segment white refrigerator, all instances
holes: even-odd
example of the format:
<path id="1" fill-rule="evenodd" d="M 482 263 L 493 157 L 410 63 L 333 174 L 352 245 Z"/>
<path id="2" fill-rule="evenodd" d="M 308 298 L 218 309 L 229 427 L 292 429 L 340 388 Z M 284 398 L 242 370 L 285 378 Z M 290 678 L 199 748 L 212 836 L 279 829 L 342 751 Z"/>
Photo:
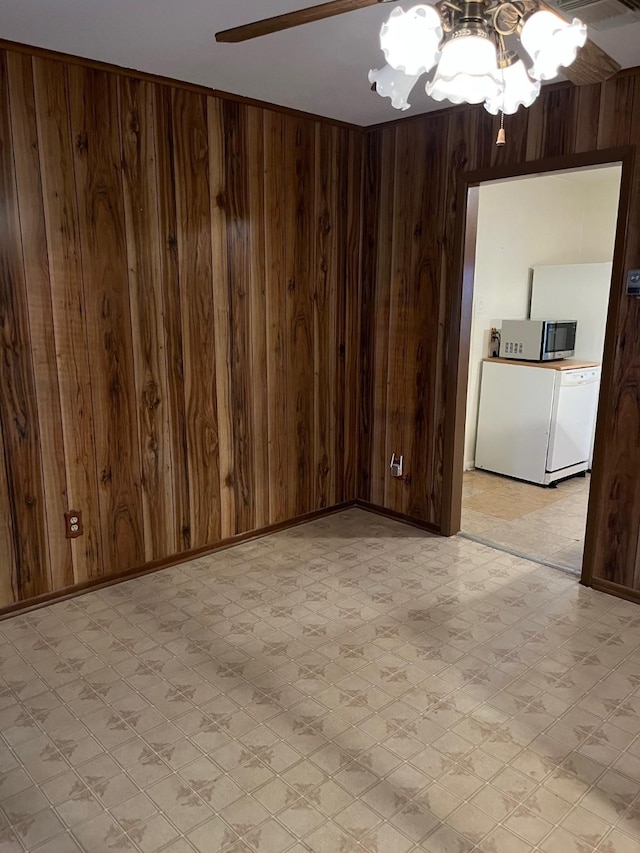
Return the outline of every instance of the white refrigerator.
<path id="1" fill-rule="evenodd" d="M 545 367 L 487 361 L 483 363 L 475 464 L 477 468 L 544 485 L 588 470 L 593 430 L 597 409 L 601 367 L 561 370 Z"/>

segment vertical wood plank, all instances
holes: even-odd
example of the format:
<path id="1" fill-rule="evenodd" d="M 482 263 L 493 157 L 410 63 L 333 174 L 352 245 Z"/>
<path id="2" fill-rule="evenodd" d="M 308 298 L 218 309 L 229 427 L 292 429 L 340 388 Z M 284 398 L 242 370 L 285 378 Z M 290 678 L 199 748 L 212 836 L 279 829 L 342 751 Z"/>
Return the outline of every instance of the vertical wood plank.
<path id="1" fill-rule="evenodd" d="M 333 461 L 336 499 L 341 501 L 345 492 L 347 467 L 346 462 L 346 422 L 348 402 L 346 395 L 347 391 L 347 346 L 346 342 L 347 326 L 347 302 L 346 298 L 347 278 L 347 262 L 349 247 L 349 237 L 346 226 L 345 213 L 348 208 L 347 190 L 349 177 L 347 136 L 339 130 L 336 135 L 337 189 L 337 209 L 341 211 L 342 223 L 336 234 L 336 245 L 338 277 L 335 312 L 336 344 L 334 375 L 333 381 L 336 389 L 336 435 Z M 350 394 L 354 389 L 348 388 Z"/>
<path id="2" fill-rule="evenodd" d="M 154 135 L 153 91 L 151 84 L 131 78 L 121 77 L 119 83 L 125 225 L 130 291 L 133 353 L 138 420 L 139 445 L 142 468 L 142 502 L 144 525 L 145 560 L 151 561 L 176 553 L 177 543 L 175 525 L 166 521 L 174 518 L 173 493 L 173 469 L 171 455 L 166 358 L 165 354 L 163 297 L 160 270 L 160 242 Z"/>
<path id="3" fill-rule="evenodd" d="M 336 386 L 334 370 L 337 355 L 336 326 L 336 309 L 338 270 L 337 265 L 336 218 L 337 210 L 337 176 L 336 172 L 337 156 L 337 132 L 334 128 L 317 125 L 316 133 L 315 216 L 315 237 L 316 243 L 315 262 L 314 313 L 314 381 L 315 389 L 314 412 L 315 485 L 315 506 L 320 507 L 330 506 L 335 500 L 336 491 L 334 470 L 336 430 Z"/>
<path id="4" fill-rule="evenodd" d="M 598 148 L 607 148 L 626 143 L 632 138 L 632 122 L 634 115 L 634 101 L 636 81 L 636 77 L 623 77 L 619 79 L 612 79 L 602 85 L 597 142 Z"/>
<path id="5" fill-rule="evenodd" d="M 576 108 L 579 87 L 563 87 L 541 92 L 538 99 L 530 109 L 526 159 L 533 160 L 545 157 L 560 156 L 574 152 L 577 116 Z"/>
<path id="6" fill-rule="evenodd" d="M 343 282 L 345 305 L 345 376 L 343 395 L 345 399 L 344 438 L 344 484 L 340 499 L 344 501 L 354 500 L 357 489 L 357 473 L 360 441 L 359 435 L 360 357 L 359 349 L 360 329 L 361 273 L 362 168 L 362 156 L 361 139 L 351 131 L 342 128 L 341 133 L 345 136 L 347 169 L 346 184 L 346 221 L 344 225 L 346 236 L 346 252 Z"/>
<path id="7" fill-rule="evenodd" d="M 287 475 L 289 483 L 288 494 L 288 516 L 293 517 L 309 512 L 313 505 L 313 342 L 312 291 L 313 269 L 312 212 L 314 208 L 314 156 L 315 136 L 312 125 L 308 121 L 286 117 L 285 124 L 286 201 L 285 248 L 286 270 L 286 315 L 289 360 L 287 373 L 288 427 L 289 442 Z"/>
<path id="8" fill-rule="evenodd" d="M 221 536 L 226 537 L 233 535 L 237 529 L 236 510 L 235 462 L 233 444 L 232 387 L 232 374 L 230 344 L 230 314 L 227 260 L 227 214 L 228 204 L 227 177 L 225 165 L 226 151 L 223 105 L 220 99 L 208 99 L 208 129 L 211 218 L 212 257 L 213 273 L 215 358 L 216 362 L 216 401 L 218 417 L 218 441 L 219 455 Z"/>
<path id="9" fill-rule="evenodd" d="M 266 308 L 267 336 L 267 383 L 270 390 L 268 416 L 269 473 L 270 491 L 270 522 L 275 523 L 287 519 L 289 501 L 288 458 L 291 448 L 287 438 L 287 408 L 290 403 L 287 394 L 287 367 L 290 362 L 286 317 L 285 226 L 286 217 L 285 204 L 284 159 L 282 155 L 285 143 L 285 117 L 281 114 L 270 112 L 265 114 L 265 230 Z"/>
<path id="10" fill-rule="evenodd" d="M 575 149 L 577 106 L 580 87 L 565 87 L 551 92 L 545 97 L 546 119 L 546 134 L 543 152 L 545 157 L 563 156 L 572 153 Z"/>
<path id="11" fill-rule="evenodd" d="M 265 114 L 263 110 L 251 107 L 246 110 L 249 172 L 249 220 L 251 228 L 250 235 L 250 318 L 251 366 L 253 410 L 254 462 L 254 508 L 256 529 L 269 524 L 270 510 L 268 422 L 268 401 L 266 303 L 265 235 L 266 231 L 265 208 L 265 142 L 264 138 Z"/>
<path id="12" fill-rule="evenodd" d="M 576 153 L 592 151 L 597 149 L 598 130 L 600 115 L 601 85 L 590 85 L 579 87 L 578 95 L 575 144 L 574 148 Z"/>
<path id="13" fill-rule="evenodd" d="M 12 523 L 11 502 L 8 487 L 4 440 L 2 428 L 2 420 L 0 416 L 0 607 L 8 606 L 19 599 L 13 586 L 17 576 L 16 571 L 15 552 L 14 548 L 15 538 Z"/>
<path id="14" fill-rule="evenodd" d="M 86 315 L 70 125 L 66 67 L 61 63 L 34 57 L 35 103 L 44 204 L 49 273 L 64 447 L 66 489 L 69 508 L 82 511 L 84 536 L 71 541 L 74 578 L 77 583 L 101 576 L 104 570 L 102 555 L 92 402 L 87 340 Z"/>
<path id="15" fill-rule="evenodd" d="M 223 106 L 225 137 L 225 155 L 227 214 L 226 232 L 227 254 L 227 299 L 229 307 L 229 359 L 231 374 L 231 404 L 233 443 L 236 533 L 253 529 L 255 525 L 254 491 L 255 485 L 253 449 L 255 442 L 253 423 L 253 378 L 251 374 L 251 358 L 250 229 L 247 168 L 248 146 L 245 108 L 231 101 L 224 101 Z"/>
<path id="16" fill-rule="evenodd" d="M 209 187 L 209 161 L 206 101 L 203 96 L 177 89 L 172 89 L 178 255 L 183 336 L 188 462 L 189 468 L 191 531 L 191 546 L 196 547 L 216 542 L 220 537 L 220 488 L 215 356 L 211 236 L 211 217 Z"/>
<path id="17" fill-rule="evenodd" d="M 143 522 L 141 499 L 141 476 L 138 443 L 128 278 L 124 221 L 117 87 L 115 75 L 71 65 L 68 70 L 71 123 L 74 140 L 74 156 L 86 305 L 95 433 L 100 489 L 99 498 L 103 553 L 107 574 L 121 571 L 144 562 Z"/>
<path id="18" fill-rule="evenodd" d="M 541 159 L 543 155 L 544 145 L 545 121 L 545 102 L 542 93 L 531 107 L 527 108 L 529 117 L 527 130 L 526 149 L 526 160 L 534 160 Z"/>
<path id="19" fill-rule="evenodd" d="M 408 261 L 411 253 L 412 232 L 411 213 L 413 205 L 413 191 L 412 154 L 414 143 L 410 129 L 406 126 L 399 126 L 396 131 L 396 143 L 394 169 L 393 233 L 389 322 L 388 357 L 388 375 L 386 392 L 387 436 L 385 451 L 385 476 L 384 505 L 388 507 L 402 507 L 405 487 L 405 481 L 391 476 L 386 467 L 393 454 L 407 456 L 404 444 L 407 409 L 407 379 L 411 380 L 407 371 L 408 331 L 412 278 L 412 270 Z"/>
<path id="20" fill-rule="evenodd" d="M 48 544 L 46 538 L 46 522 L 43 474 L 27 302 L 12 138 L 11 134 L 6 52 L 0 51 L 0 417 L 4 439 L 6 471 L 15 556 L 13 588 L 16 599 L 21 600 L 49 591 L 52 585 Z"/>
<path id="21" fill-rule="evenodd" d="M 191 484 L 188 457 L 187 422 L 185 393 L 182 314 L 181 310 L 176 207 L 173 120 L 171 88 L 157 85 L 154 89 L 155 143 L 156 174 L 160 244 L 160 273 L 164 312 L 164 333 L 166 352 L 170 438 L 170 453 L 174 474 L 174 517 L 166 522 L 174 528 L 178 552 L 190 549 L 192 545 L 190 498 Z"/>
<path id="22" fill-rule="evenodd" d="M 376 240 L 377 262 L 374 307 L 374 320 L 373 337 L 375 345 L 371 358 L 374 370 L 373 405 L 372 419 L 373 423 L 373 433 L 371 471 L 371 501 L 384 506 L 388 462 L 388 400 L 387 393 L 389 382 L 389 342 L 391 331 L 391 314 L 394 226 L 396 215 L 395 172 L 397 133 L 394 128 L 382 132 L 381 158 L 382 170 L 380 182 L 380 224 Z"/>
<path id="23" fill-rule="evenodd" d="M 65 470 L 65 457 L 51 295 L 46 229 L 39 157 L 39 143 L 36 125 L 34 83 L 31 57 L 24 54 L 7 53 L 7 64 L 18 203 L 22 239 L 27 305 L 34 373 L 35 389 L 41 447 L 45 500 L 46 532 L 51 564 L 52 585 L 55 590 L 75 583 L 70 542 L 65 536 L 64 512 L 68 509 Z"/>
<path id="24" fill-rule="evenodd" d="M 364 153 L 362 227 L 362 249 L 360 319 L 361 324 L 360 341 L 360 380 L 361 384 L 360 399 L 359 432 L 360 449 L 357 498 L 372 501 L 371 477 L 371 468 L 373 461 L 374 387 L 375 369 L 373 355 L 376 350 L 375 330 L 376 326 L 375 306 L 378 260 L 378 232 L 381 214 L 380 207 L 382 161 L 381 150 L 382 134 L 374 133 L 366 136 L 364 140 Z"/>

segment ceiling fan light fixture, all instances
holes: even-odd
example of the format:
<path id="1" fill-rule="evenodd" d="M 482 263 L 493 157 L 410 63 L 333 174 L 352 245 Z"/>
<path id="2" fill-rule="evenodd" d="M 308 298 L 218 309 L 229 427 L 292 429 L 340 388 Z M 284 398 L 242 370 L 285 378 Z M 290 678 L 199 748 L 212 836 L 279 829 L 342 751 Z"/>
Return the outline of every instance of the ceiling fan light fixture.
<path id="1" fill-rule="evenodd" d="M 419 75 L 428 71 L 435 65 L 439 57 L 439 46 L 443 36 L 442 22 L 438 13 L 434 7 L 429 5 L 417 5 L 406 12 L 400 7 L 395 8 L 386 22 L 382 25 L 380 33 L 380 45 L 389 66 L 410 76 Z"/>
<path id="2" fill-rule="evenodd" d="M 587 26 L 575 17 L 570 23 L 546 8 L 535 12 L 524 19 L 520 33 L 521 44 L 534 62 L 529 74 L 535 79 L 543 81 L 555 78 L 562 67 L 568 67 L 575 61 L 578 49 L 585 45 L 587 38 Z"/>
<path id="3" fill-rule="evenodd" d="M 392 106 L 396 109 L 404 111 L 410 108 L 408 100 L 409 95 L 421 75 L 408 75 L 388 64 L 380 69 L 372 69 L 369 73 L 369 82 L 375 86 L 375 90 L 380 96 L 390 98 Z"/>
<path id="4" fill-rule="evenodd" d="M 540 81 L 531 78 L 523 62 L 514 51 L 509 51 L 499 63 L 503 80 L 503 89 L 497 97 L 485 100 L 485 107 L 488 112 L 494 115 L 501 113 L 512 115 L 522 106 L 526 108 L 532 105 L 540 93 L 541 85 Z"/>
<path id="5" fill-rule="evenodd" d="M 478 29 L 461 28 L 453 32 L 444 45 L 434 79 L 426 85 L 426 93 L 436 101 L 448 100 L 455 104 L 464 103 L 476 104 L 488 100 L 493 100 L 499 96 L 503 88 L 495 43 L 484 30 Z"/>

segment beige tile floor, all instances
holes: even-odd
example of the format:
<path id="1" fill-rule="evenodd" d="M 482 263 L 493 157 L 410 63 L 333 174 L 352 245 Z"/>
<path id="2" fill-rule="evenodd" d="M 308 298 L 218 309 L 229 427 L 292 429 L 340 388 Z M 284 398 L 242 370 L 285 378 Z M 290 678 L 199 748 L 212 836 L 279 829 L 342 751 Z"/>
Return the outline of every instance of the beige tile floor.
<path id="1" fill-rule="evenodd" d="M 582 567 L 590 476 L 583 478 L 577 477 L 557 484 L 556 488 L 549 489 L 478 470 L 464 472 L 462 528 L 463 532 L 500 547 L 504 547 L 537 560 L 543 560 L 579 573 Z"/>
<path id="2" fill-rule="evenodd" d="M 179 853 L 352 853 L 471 853 L 636 853 L 640 848 L 640 608 L 582 587 L 568 574 L 528 562 L 461 537 L 442 539 L 355 509 L 170 569 L 0 622 L 0 850 L 57 853 L 124 851 Z"/>

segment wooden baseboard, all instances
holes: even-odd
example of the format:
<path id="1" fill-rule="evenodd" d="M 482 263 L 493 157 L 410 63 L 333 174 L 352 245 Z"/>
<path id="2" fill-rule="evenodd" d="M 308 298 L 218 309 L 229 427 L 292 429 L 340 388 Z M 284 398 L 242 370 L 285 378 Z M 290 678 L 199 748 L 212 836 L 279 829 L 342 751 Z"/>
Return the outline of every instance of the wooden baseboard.
<path id="1" fill-rule="evenodd" d="M 593 577 L 589 585 L 592 589 L 612 595 L 636 604 L 640 604 L 640 590 L 635 590 L 597 577 Z"/>
<path id="2" fill-rule="evenodd" d="M 70 599 L 88 592 L 103 588 L 152 573 L 230 548 L 236 545 L 295 527 L 304 523 L 334 514 L 357 505 L 357 501 L 351 500 L 330 507 L 324 508 L 281 522 L 221 540 L 215 544 L 182 552 L 169 557 L 147 563 L 107 577 L 96 578 L 73 586 L 64 588 L 0 608 L 0 621 L 17 614 L 43 607 L 54 602 Z"/>
<path id="3" fill-rule="evenodd" d="M 427 531 L 436 535 L 442 535 L 440 529 L 437 525 L 417 519 L 402 513 L 359 499 L 358 499 L 354 502 L 357 507 L 384 517 Z"/>

